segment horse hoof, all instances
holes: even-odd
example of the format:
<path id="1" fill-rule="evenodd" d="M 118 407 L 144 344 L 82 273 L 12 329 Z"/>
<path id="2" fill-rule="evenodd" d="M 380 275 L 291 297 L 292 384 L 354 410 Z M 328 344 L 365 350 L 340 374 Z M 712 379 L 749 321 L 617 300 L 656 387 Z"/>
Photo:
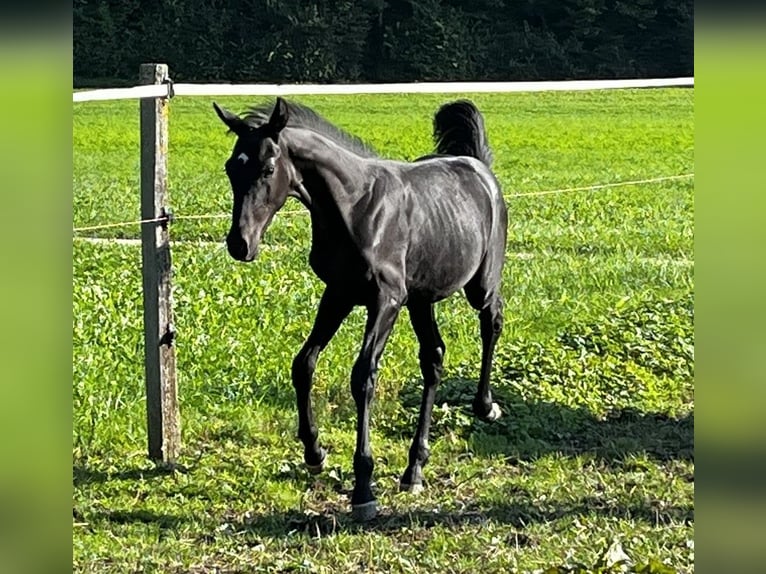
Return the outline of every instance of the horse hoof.
<path id="1" fill-rule="evenodd" d="M 375 518 L 377 514 L 377 500 L 373 500 L 364 504 L 352 505 L 352 518 L 358 522 L 367 522 Z"/>
<path id="2" fill-rule="evenodd" d="M 486 415 L 485 420 L 489 422 L 493 422 L 500 418 L 502 414 L 502 411 L 497 403 L 493 402 L 489 413 Z"/>
<path id="3" fill-rule="evenodd" d="M 417 494 L 421 493 L 424 489 L 422 482 L 412 483 L 411 484 L 400 482 L 399 487 L 399 492 L 408 492 L 413 494 Z"/>
<path id="4" fill-rule="evenodd" d="M 310 474 L 317 474 L 321 473 L 324 469 L 326 464 L 327 458 L 327 453 L 323 448 L 321 451 L 322 457 L 319 463 L 315 464 L 310 464 L 306 462 L 305 466 L 307 470 Z"/>

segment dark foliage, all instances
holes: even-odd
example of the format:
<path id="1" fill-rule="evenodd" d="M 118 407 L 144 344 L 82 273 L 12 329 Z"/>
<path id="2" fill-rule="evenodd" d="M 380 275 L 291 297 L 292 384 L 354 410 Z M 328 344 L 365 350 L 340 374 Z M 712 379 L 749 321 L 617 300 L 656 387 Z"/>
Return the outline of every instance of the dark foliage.
<path id="1" fill-rule="evenodd" d="M 693 6 L 691 0 L 521 0 L 474 0 L 469 3 L 453 0 L 75 0 L 73 19 L 74 67 L 75 85 L 93 85 L 100 79 L 133 83 L 142 62 L 167 62 L 176 81 L 313 82 L 581 79 L 593 78 L 685 76 L 693 74 Z"/>

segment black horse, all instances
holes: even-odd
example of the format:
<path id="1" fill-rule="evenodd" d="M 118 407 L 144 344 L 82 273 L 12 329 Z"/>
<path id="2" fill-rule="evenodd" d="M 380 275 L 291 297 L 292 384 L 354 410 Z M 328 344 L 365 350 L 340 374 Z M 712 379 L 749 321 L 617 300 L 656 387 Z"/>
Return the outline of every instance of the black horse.
<path id="1" fill-rule="evenodd" d="M 251 262 L 257 255 L 259 244 L 274 215 L 291 196 L 298 199 L 311 213 L 312 245 L 308 263 L 326 285 L 311 333 L 292 363 L 292 377 L 297 399 L 299 437 L 304 446 L 304 461 L 311 472 L 321 472 L 326 462 L 326 450 L 320 446 L 309 393 L 318 356 L 355 305 L 364 305 L 368 312 L 362 348 L 351 372 L 351 391 L 357 407 L 357 442 L 353 461 L 355 484 L 351 500 L 353 517 L 361 521 L 375 517 L 377 507 L 371 484 L 374 464 L 370 446 L 370 412 L 381 354 L 402 306 L 406 306 L 420 347 L 419 358 L 424 384 L 418 424 L 409 454 L 409 463 L 400 481 L 400 489 L 414 492 L 423 488 L 423 468 L 429 456 L 428 437 L 435 391 L 440 381 L 445 347 L 434 318 L 433 305 L 463 287 L 469 304 L 479 312 L 482 351 L 481 374 L 472 410 L 488 422 L 500 417 L 500 408 L 492 400 L 489 384 L 492 356 L 503 324 L 500 288 L 507 233 L 507 211 L 498 181 L 490 170 L 492 158 L 481 114 L 469 100 L 444 104 L 433 118 L 436 153 L 410 163 L 382 159 L 364 143 L 328 122 L 309 108 L 278 98 L 275 104 L 253 108 L 244 118 L 213 104 L 219 117 L 238 138 L 225 167 L 234 193 L 232 224 L 226 240 L 232 258 Z"/>

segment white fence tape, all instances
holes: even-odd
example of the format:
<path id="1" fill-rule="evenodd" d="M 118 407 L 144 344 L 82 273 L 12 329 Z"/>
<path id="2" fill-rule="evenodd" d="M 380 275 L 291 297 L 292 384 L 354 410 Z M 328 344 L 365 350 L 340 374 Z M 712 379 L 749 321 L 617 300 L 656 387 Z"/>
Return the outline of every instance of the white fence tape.
<path id="1" fill-rule="evenodd" d="M 267 96 L 312 95 L 445 93 L 497 93 L 563 91 L 667 87 L 685 87 L 694 85 L 694 77 L 606 80 L 519 82 L 440 82 L 373 84 L 195 84 L 183 83 L 173 84 L 174 94 L 180 96 Z M 73 102 L 159 97 L 168 97 L 170 85 L 151 85 L 125 88 L 73 92 Z"/>
<path id="2" fill-rule="evenodd" d="M 73 93 L 73 102 L 99 101 L 125 99 L 145 98 L 168 97 L 168 84 L 161 84 L 159 85 L 150 85 L 138 86 L 127 88 L 116 88 L 80 91 Z"/>

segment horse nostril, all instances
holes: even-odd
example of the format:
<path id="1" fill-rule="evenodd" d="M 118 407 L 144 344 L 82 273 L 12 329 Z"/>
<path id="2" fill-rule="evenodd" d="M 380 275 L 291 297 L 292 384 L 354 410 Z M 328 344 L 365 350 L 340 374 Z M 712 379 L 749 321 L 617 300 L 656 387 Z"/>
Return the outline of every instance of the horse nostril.
<path id="1" fill-rule="evenodd" d="M 226 240 L 228 251 L 233 258 L 241 261 L 246 258 L 248 251 L 248 247 L 245 240 L 231 235 L 228 235 Z"/>

